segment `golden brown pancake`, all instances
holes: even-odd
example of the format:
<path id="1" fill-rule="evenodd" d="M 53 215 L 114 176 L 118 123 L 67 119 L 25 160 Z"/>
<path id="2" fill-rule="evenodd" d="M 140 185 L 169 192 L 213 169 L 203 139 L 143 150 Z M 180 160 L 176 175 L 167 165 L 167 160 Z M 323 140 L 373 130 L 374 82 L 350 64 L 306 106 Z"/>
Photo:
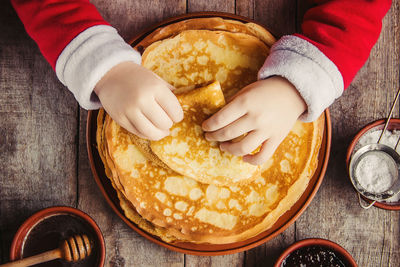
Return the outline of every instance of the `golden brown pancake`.
<path id="1" fill-rule="evenodd" d="M 107 116 L 105 127 L 105 138 L 107 148 L 114 170 L 122 186 L 120 190 L 143 218 L 155 225 L 167 231 L 168 235 L 199 243 L 213 243 L 218 244 L 234 242 L 249 238 L 272 226 L 278 218 L 294 204 L 306 188 L 316 166 L 319 145 L 321 140 L 323 120 L 322 116 L 317 122 L 307 124 L 298 122 L 290 134 L 279 147 L 271 160 L 264 165 L 263 173 L 250 185 L 225 187 L 203 184 L 174 172 L 158 167 L 144 157 L 131 141 L 130 134 Z"/>
<path id="2" fill-rule="evenodd" d="M 131 135 L 131 139 L 132 141 L 143 154 L 146 158 L 150 160 L 156 165 L 160 167 L 167 168 L 169 168 L 163 161 L 159 159 L 157 155 L 151 150 L 150 144 L 151 144 L 150 140 L 141 138 L 135 135 Z"/>
<path id="3" fill-rule="evenodd" d="M 268 55 L 269 49 L 264 43 L 257 38 L 253 36 L 241 33 L 233 33 L 221 31 L 195 30 L 189 30 L 183 32 L 172 38 L 156 42 L 149 46 L 144 52 L 142 58 L 142 65 L 147 68 L 153 71 L 176 88 L 182 88 L 194 85 L 204 84 L 208 84 L 214 81 L 219 81 L 225 97 L 228 98 L 245 86 L 257 80 L 257 73 Z"/>
<path id="4" fill-rule="evenodd" d="M 176 124 L 170 129 L 171 135 L 164 138 L 158 141 L 151 141 L 150 146 L 153 153 L 170 168 L 176 172 L 200 182 L 208 184 L 219 185 L 231 185 L 239 183 L 247 183 L 254 180 L 260 173 L 260 167 L 244 162 L 242 158 L 220 150 L 218 142 L 211 142 L 206 140 L 201 126 L 204 121 L 226 104 L 219 82 L 215 82 L 210 85 L 177 95 L 179 101 L 184 111 L 184 117 L 182 121 Z"/>
<path id="5" fill-rule="evenodd" d="M 297 123 L 269 161 L 262 166 L 262 171 L 253 183 L 228 186 L 221 186 L 199 182 L 163 166 L 164 161 L 158 164 L 147 154 L 142 152 L 134 142 L 135 138 L 106 115 L 104 120 L 98 124 L 98 144 L 107 173 L 118 193 L 123 208 L 128 217 L 149 233 L 156 235 L 167 242 L 187 241 L 197 243 L 222 244 L 245 240 L 270 228 L 286 211 L 292 207 L 303 193 L 317 166 L 317 157 L 322 138 L 324 121 L 323 116 L 313 123 Z M 269 37 L 260 31 L 255 30 L 259 36 L 241 31 L 229 32 L 228 28 L 235 24 L 230 21 L 221 21 L 226 24 L 225 29 L 198 30 L 193 24 L 176 34 L 171 26 L 165 27 L 166 35 L 161 29 L 151 37 L 158 41 L 148 46 L 143 55 L 143 65 L 155 72 L 168 82 L 184 91 L 193 89 L 192 85 L 206 84 L 216 80 L 220 82 L 225 97 L 229 97 L 246 85 L 256 81 L 258 71 L 270 50 L 263 40 Z M 149 143 L 142 145 L 149 147 Z"/>
<path id="6" fill-rule="evenodd" d="M 225 31 L 193 30 L 181 32 L 172 38 L 159 41 L 149 46 L 144 52 L 142 64 L 159 75 L 177 88 L 176 93 L 184 92 L 202 84 L 208 84 L 216 80 L 220 82 L 225 97 L 229 97 L 246 85 L 257 80 L 257 72 L 263 63 L 268 53 L 269 49 L 262 41 L 254 36 L 243 33 L 238 30 L 234 33 Z M 205 159 L 204 157 L 198 158 L 196 163 L 193 159 L 188 158 L 192 164 L 185 168 L 186 162 L 173 162 L 171 158 L 167 159 L 165 155 L 170 152 L 159 149 L 156 154 L 153 150 L 157 148 L 155 143 L 152 149 L 149 141 L 133 136 L 132 139 L 142 152 L 157 165 L 164 168 L 169 167 L 196 180 L 216 184 L 226 184 L 230 182 L 244 182 L 252 180 L 257 170 L 253 167 L 233 156 L 237 162 L 224 162 L 237 168 L 229 168 L 221 169 L 221 172 L 230 173 L 230 179 L 223 173 L 218 174 L 210 167 L 210 173 L 203 171 L 207 166 L 199 166 L 199 162 Z M 224 27 L 221 19 L 212 18 L 209 22 L 213 24 L 215 29 L 225 29 L 239 26 L 248 30 L 251 24 L 235 23 L 229 20 Z M 181 24 L 186 26 L 194 25 L 193 21 L 169 25 L 158 33 L 165 38 L 165 33 Z M 203 27 L 208 20 L 194 20 L 200 23 L 196 27 Z M 220 154 L 220 151 L 215 149 L 213 154 Z M 179 157 L 174 157 L 175 161 L 179 160 Z M 259 35 L 264 31 L 258 30 Z M 188 152 L 195 154 L 194 150 Z M 216 142 L 212 146 L 217 147 Z M 221 160 L 217 162 L 224 164 Z M 165 142 L 164 138 L 161 142 Z"/>
<path id="7" fill-rule="evenodd" d="M 157 29 L 153 32 L 145 37 L 140 43 L 141 48 L 146 48 L 153 43 L 162 40 L 173 37 L 180 33 L 184 31 L 191 30 L 205 30 L 224 31 L 234 33 L 244 33 L 256 37 L 266 44 L 270 48 L 276 40 L 271 33 L 270 33 L 264 28 L 257 24 L 253 23 L 243 23 L 235 20 L 231 20 L 223 19 L 219 17 L 215 17 L 211 18 L 198 18 L 185 20 L 162 27 Z"/>
<path id="8" fill-rule="evenodd" d="M 99 154 L 104 164 L 105 168 L 105 172 L 106 176 L 110 179 L 112 185 L 116 191 L 118 197 L 120 201 L 120 206 L 124 212 L 126 217 L 134 223 L 139 227 L 145 231 L 151 234 L 159 237 L 166 242 L 170 243 L 174 242 L 178 239 L 167 232 L 169 231 L 164 228 L 157 226 L 146 220 L 141 216 L 137 212 L 133 205 L 126 198 L 123 191 L 121 186 L 117 187 L 115 180 L 118 179 L 116 171 L 113 175 L 113 173 L 110 168 L 109 165 L 114 169 L 114 166 L 112 162 L 109 157 L 108 151 L 106 149 L 106 144 L 104 136 L 104 127 L 105 113 L 103 109 L 100 109 L 97 120 L 97 125 L 96 138 Z M 119 179 L 118 182 L 119 185 Z"/>

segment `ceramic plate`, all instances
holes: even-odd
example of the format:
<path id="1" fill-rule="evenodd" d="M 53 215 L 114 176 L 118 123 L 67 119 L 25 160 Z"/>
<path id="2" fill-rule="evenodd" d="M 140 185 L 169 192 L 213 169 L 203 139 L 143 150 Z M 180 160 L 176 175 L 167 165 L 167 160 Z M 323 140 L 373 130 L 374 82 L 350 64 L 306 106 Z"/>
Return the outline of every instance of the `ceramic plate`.
<path id="1" fill-rule="evenodd" d="M 269 229 L 252 238 L 239 242 L 221 245 L 199 244 L 194 244 L 185 242 L 170 244 L 163 241 L 157 237 L 145 232 L 127 218 L 120 206 L 118 197 L 108 178 L 106 177 L 103 164 L 97 151 L 96 139 L 97 117 L 98 111 L 89 111 L 87 122 L 87 148 L 92 172 L 97 183 L 102 193 L 111 207 L 131 228 L 149 240 L 169 249 L 187 254 L 212 256 L 213 255 L 222 255 L 236 253 L 250 249 L 268 241 L 282 232 L 292 224 L 304 211 L 315 195 L 323 179 L 326 169 L 330 152 L 331 138 L 331 124 L 329 112 L 327 109 L 324 113 L 325 117 L 325 126 L 323 138 L 318 158 L 318 167 L 307 188 L 301 197 L 290 210 L 283 214 L 275 224 Z M 165 26 L 169 24 L 188 19 L 204 17 L 220 17 L 224 19 L 232 19 L 244 22 L 255 22 L 249 19 L 235 15 L 226 13 L 208 12 L 188 14 L 168 19 L 155 25 L 139 34 L 133 39 L 131 43 L 133 47 L 137 46 L 145 37 L 159 27 Z"/>

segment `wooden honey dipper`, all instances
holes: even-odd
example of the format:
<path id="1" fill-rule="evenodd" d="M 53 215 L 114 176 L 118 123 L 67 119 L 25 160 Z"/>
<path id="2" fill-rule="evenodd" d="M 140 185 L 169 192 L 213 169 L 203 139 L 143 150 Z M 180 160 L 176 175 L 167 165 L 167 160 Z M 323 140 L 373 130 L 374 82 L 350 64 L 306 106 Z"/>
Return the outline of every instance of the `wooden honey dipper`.
<path id="1" fill-rule="evenodd" d="M 16 267 L 29 266 L 45 262 L 52 260 L 61 258 L 66 260 L 70 262 L 74 262 L 79 261 L 84 259 L 90 255 L 92 251 L 92 246 L 90 241 L 86 235 L 75 235 L 63 241 L 59 248 L 49 251 L 33 256 L 19 260 L 1 265 L 0 267 Z"/>

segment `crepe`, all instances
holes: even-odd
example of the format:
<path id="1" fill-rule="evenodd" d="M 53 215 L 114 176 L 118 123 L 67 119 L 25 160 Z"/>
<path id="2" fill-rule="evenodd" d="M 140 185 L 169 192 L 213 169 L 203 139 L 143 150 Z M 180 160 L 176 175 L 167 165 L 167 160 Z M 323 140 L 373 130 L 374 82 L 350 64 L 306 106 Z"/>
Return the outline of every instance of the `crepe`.
<path id="1" fill-rule="evenodd" d="M 272 226 L 280 216 L 290 208 L 299 198 L 307 186 L 308 182 L 316 167 L 318 151 L 322 135 L 323 123 L 323 117 L 313 123 L 297 123 L 292 131 L 279 147 L 273 157 L 264 165 L 262 174 L 250 185 L 224 187 L 200 183 L 196 181 L 169 170 L 158 167 L 148 160 L 144 156 L 131 141 L 130 134 L 116 123 L 108 116 L 106 116 L 104 131 L 108 156 L 112 163 L 107 165 L 113 169 L 113 180 L 119 180 L 114 184 L 121 184 L 120 191 L 142 217 L 157 229 L 153 233 L 163 238 L 168 237 L 173 237 L 177 240 L 187 240 L 191 242 L 221 244 L 235 242 L 249 238 Z"/>
<path id="2" fill-rule="evenodd" d="M 145 37 L 140 43 L 140 49 L 138 50 L 143 50 L 155 42 L 165 39 L 173 37 L 184 31 L 191 30 L 208 30 L 223 31 L 235 33 L 243 33 L 254 36 L 263 42 L 270 48 L 276 40 L 273 35 L 264 28 L 257 24 L 253 23 L 243 23 L 235 20 L 231 20 L 223 19 L 219 17 L 212 17 L 210 18 L 204 18 L 188 19 L 159 28 Z"/>
<path id="3" fill-rule="evenodd" d="M 158 141 L 147 141 L 136 136 L 130 137 L 134 143 L 147 158 L 160 167 L 169 168 L 174 171 L 203 183 L 218 185 L 230 185 L 240 183 L 247 183 L 255 179 L 260 173 L 260 167 L 244 162 L 242 158 L 220 150 L 218 142 L 211 142 L 206 140 L 201 126 L 202 122 L 225 105 L 225 100 L 219 82 L 215 82 L 209 85 L 176 95 L 184 111 L 184 117 L 182 121 L 173 125 L 170 130 L 170 135 Z"/>
<path id="4" fill-rule="evenodd" d="M 242 33 L 234 33 L 222 31 L 196 30 L 188 30 L 182 32 L 175 37 L 156 42 L 149 46 L 144 52 L 142 56 L 142 65 L 147 68 L 150 69 L 176 88 L 187 88 L 192 89 L 194 85 L 208 84 L 216 80 L 220 82 L 225 98 L 229 98 L 245 86 L 257 80 L 257 73 L 264 62 L 269 52 L 269 48 L 264 43 L 254 36 Z"/>
<path id="5" fill-rule="evenodd" d="M 263 63 L 268 53 L 269 49 L 261 40 L 253 36 L 239 32 L 234 33 L 223 31 L 195 30 L 186 30 L 171 38 L 156 42 L 149 46 L 144 52 L 142 64 L 156 73 L 177 88 L 176 93 L 193 89 L 192 85 L 207 84 L 215 80 L 219 81 L 225 97 L 229 98 L 244 86 L 257 80 L 257 72 Z M 258 172 L 258 169 L 237 157 L 227 156 L 228 153 L 223 153 L 218 149 L 216 143 L 211 143 L 212 149 L 188 149 L 187 143 L 194 143 L 187 139 L 179 142 L 179 135 L 176 139 L 168 137 L 158 142 L 149 142 L 134 136 L 132 139 L 142 152 L 157 165 L 164 168 L 168 167 L 182 174 L 202 182 L 218 185 L 226 185 L 232 183 L 244 183 L 253 180 Z M 178 133 L 181 137 L 185 137 L 186 128 L 178 126 L 174 129 L 182 128 Z M 203 138 L 200 123 L 196 123 L 197 132 Z M 180 147 L 171 144 L 180 142 Z M 182 148 L 187 149 L 188 153 L 183 153 Z M 172 149 L 180 150 L 180 155 Z M 191 124 L 190 119 L 184 123 Z M 170 151 L 166 150 L 167 145 Z M 200 156 L 196 156 L 197 151 Z"/>
<path id="6" fill-rule="evenodd" d="M 112 185 L 117 192 L 117 196 L 120 201 L 120 206 L 124 212 L 126 217 L 133 222 L 139 227 L 145 231 L 151 234 L 159 237 L 166 242 L 170 243 L 175 242 L 177 238 L 168 233 L 166 229 L 155 225 L 143 218 L 136 210 L 129 200 L 125 197 L 123 189 L 119 181 L 118 175 L 115 171 L 115 167 L 112 161 L 109 156 L 105 139 L 104 132 L 105 128 L 104 127 L 105 113 L 103 109 L 100 109 L 97 120 L 97 124 L 96 139 L 98 151 L 101 158 L 104 164 L 106 176 L 110 179 Z"/>
<path id="7" fill-rule="evenodd" d="M 277 149 L 272 158 L 261 167 L 261 171 L 251 183 L 226 186 L 200 182 L 173 170 L 165 163 L 169 160 L 155 154 L 149 141 L 136 145 L 137 138 L 121 127 L 107 115 L 98 121 L 98 145 L 107 174 L 117 192 L 126 215 L 143 229 L 167 242 L 183 242 L 223 244 L 246 240 L 270 228 L 286 211 L 292 207 L 303 193 L 315 171 L 324 127 L 324 116 L 312 123 L 297 122 L 293 129 Z M 242 23 L 236 28 L 231 21 L 218 22 L 226 25 L 223 30 L 217 28 L 214 23 L 210 29 L 198 29 L 195 23 L 182 24 L 179 27 L 173 24 L 165 27 L 165 32 L 161 29 L 151 36 L 153 44 L 148 43 L 142 57 L 142 64 L 153 71 L 180 90 L 174 93 L 186 92 L 214 81 L 219 81 L 225 98 L 232 96 L 239 90 L 257 79 L 257 72 L 268 54 L 269 46 L 263 41 L 269 38 L 260 31 L 255 31 L 261 36 L 244 32 Z M 211 97 L 211 104 L 218 107 L 218 99 Z M 229 28 L 241 30 L 229 32 Z M 189 110 L 194 103 L 190 102 L 188 106 Z"/>

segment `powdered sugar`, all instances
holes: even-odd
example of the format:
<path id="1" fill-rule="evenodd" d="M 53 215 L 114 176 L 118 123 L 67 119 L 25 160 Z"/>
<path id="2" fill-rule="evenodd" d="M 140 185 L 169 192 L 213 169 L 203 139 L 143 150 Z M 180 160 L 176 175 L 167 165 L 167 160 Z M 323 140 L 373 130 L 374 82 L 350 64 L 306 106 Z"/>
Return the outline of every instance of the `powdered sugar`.
<path id="1" fill-rule="evenodd" d="M 380 135 L 381 135 L 381 130 L 376 130 L 374 131 L 370 131 L 364 134 L 359 140 L 355 147 L 354 151 L 356 151 L 362 147 L 368 144 L 370 144 L 377 143 Z M 391 147 L 394 148 L 400 135 L 400 131 L 394 130 L 396 131 L 385 131 L 384 135 L 383 135 L 381 140 L 380 143 Z M 400 145 L 399 145 L 396 150 L 399 154 L 400 152 Z"/>
<path id="2" fill-rule="evenodd" d="M 389 189 L 395 180 L 397 173 L 397 167 L 395 162 L 389 155 L 384 152 L 373 151 L 365 154 L 365 156 L 361 158 L 357 166 L 355 171 L 355 175 L 357 179 L 361 186 L 369 192 L 374 193 L 381 193 Z"/>
<path id="3" fill-rule="evenodd" d="M 358 180 L 361 186 L 371 193 L 378 193 L 383 192 L 390 188 L 390 187 L 397 178 L 397 167 L 393 168 L 394 161 L 390 156 L 383 152 L 375 152 L 373 153 L 368 153 L 368 155 L 361 159 L 356 171 L 357 180 Z M 354 151 L 356 151 L 362 147 L 369 144 L 377 143 L 382 130 L 369 131 L 361 137 L 355 147 Z M 386 131 L 382 137 L 380 143 L 394 148 L 400 135 L 400 131 Z M 400 193 L 388 199 L 385 202 L 400 202 Z M 400 153 L 400 144 L 397 149 L 397 152 Z"/>

